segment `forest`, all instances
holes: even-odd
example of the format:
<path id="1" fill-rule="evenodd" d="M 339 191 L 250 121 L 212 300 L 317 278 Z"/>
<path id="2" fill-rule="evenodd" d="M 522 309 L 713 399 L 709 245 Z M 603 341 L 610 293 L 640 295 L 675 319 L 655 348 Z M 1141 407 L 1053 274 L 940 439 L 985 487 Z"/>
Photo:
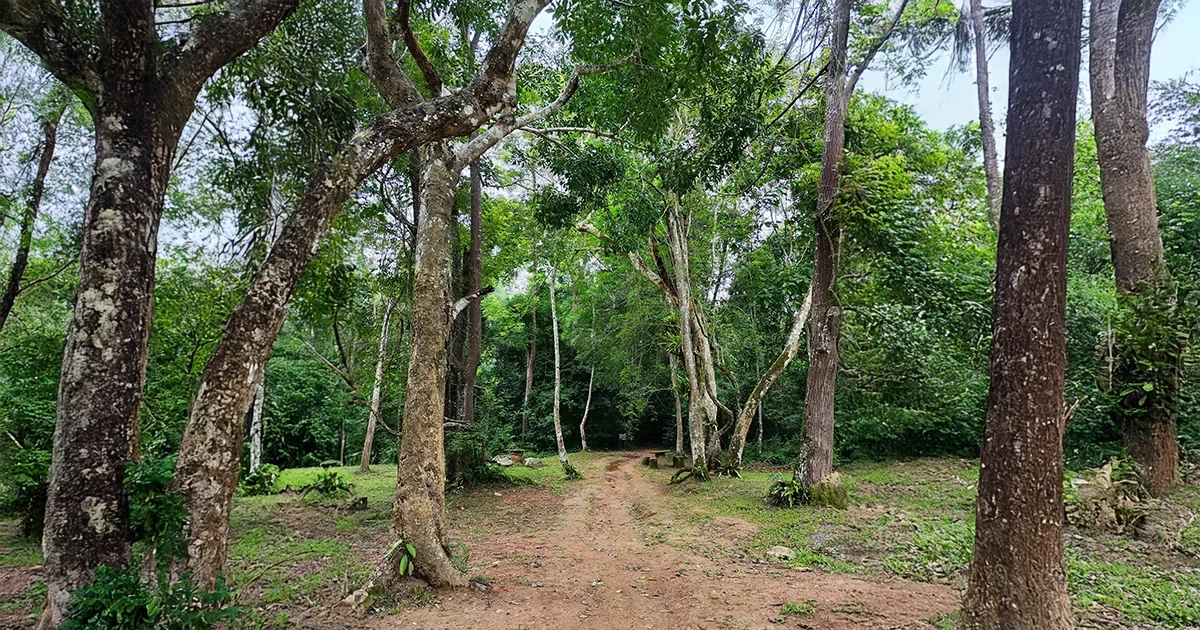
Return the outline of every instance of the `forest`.
<path id="1" fill-rule="evenodd" d="M 1200 166 L 1200 75 L 1154 73 L 1151 58 L 1198 54 L 1162 45 L 1164 32 L 1200 32 L 1200 16 L 1183 0 L 0 0 L 0 628 L 76 629 L 341 628 L 750 628 L 1035 630 L 1200 628 Z M 968 124 L 948 124 L 920 104 L 971 83 Z"/>

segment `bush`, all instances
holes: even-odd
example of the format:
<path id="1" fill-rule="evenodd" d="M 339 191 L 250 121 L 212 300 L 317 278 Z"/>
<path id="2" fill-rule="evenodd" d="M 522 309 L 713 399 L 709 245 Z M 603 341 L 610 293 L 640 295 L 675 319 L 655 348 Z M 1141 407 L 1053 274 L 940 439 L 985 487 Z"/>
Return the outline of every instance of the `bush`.
<path id="1" fill-rule="evenodd" d="M 123 567 L 103 566 L 97 569 L 94 583 L 75 592 L 59 630 L 144 630 L 168 628 L 175 630 L 205 630 L 235 619 L 241 610 L 233 604 L 232 594 L 219 576 L 215 590 L 208 592 L 198 591 L 186 575 L 172 585 L 165 572 L 160 574 L 156 585 L 141 580 L 139 567 L 134 563 Z"/>
<path id="2" fill-rule="evenodd" d="M 848 494 L 840 474 L 836 473 L 811 487 L 795 479 L 785 479 L 777 476 L 767 490 L 766 499 L 770 504 L 777 507 L 790 508 L 803 505 L 824 506 L 840 508 L 847 507 L 849 500 Z"/>
<path id="3" fill-rule="evenodd" d="M 3 512 L 20 518 L 22 536 L 40 539 L 43 527 L 48 487 L 48 476 L 50 460 L 50 452 L 41 450 L 25 449 L 17 452 L 10 461 L 7 469 L 9 492 L 2 505 Z"/>
<path id="4" fill-rule="evenodd" d="M 172 558 L 180 556 L 186 552 L 182 531 L 187 515 L 182 496 L 172 490 L 172 483 L 175 460 L 174 456 L 159 458 L 149 457 L 127 463 L 125 484 L 129 499 L 130 524 L 135 540 L 145 543 L 154 554 L 163 569 Z"/>
<path id="5" fill-rule="evenodd" d="M 240 487 L 242 494 L 246 496 L 258 496 L 278 493 L 276 485 L 281 471 L 277 466 L 269 464 L 262 464 L 258 470 L 247 474 L 242 480 Z"/>
<path id="6" fill-rule="evenodd" d="M 310 492 L 315 492 L 324 497 L 329 497 L 336 496 L 340 494 L 348 494 L 352 493 L 353 485 L 345 480 L 336 470 L 323 470 L 317 473 L 316 481 L 304 486 L 301 491 L 302 496 L 306 495 Z"/>

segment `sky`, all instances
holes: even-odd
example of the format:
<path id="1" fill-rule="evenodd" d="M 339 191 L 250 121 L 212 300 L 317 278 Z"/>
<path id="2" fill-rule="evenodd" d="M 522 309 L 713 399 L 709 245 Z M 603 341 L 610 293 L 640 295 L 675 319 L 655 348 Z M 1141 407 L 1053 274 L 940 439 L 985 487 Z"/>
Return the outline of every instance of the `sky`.
<path id="1" fill-rule="evenodd" d="M 979 118 L 973 67 L 970 73 L 946 76 L 947 59 L 939 59 L 932 62 L 927 75 L 917 87 L 911 88 L 888 81 L 886 74 L 882 69 L 868 70 L 861 81 L 859 88 L 886 95 L 897 101 L 912 105 L 920 116 L 932 127 L 942 129 L 967 123 Z M 1159 81 L 1177 78 L 1200 67 L 1200 2 L 1193 1 L 1185 3 L 1173 21 L 1159 31 L 1152 50 L 1151 65 L 1151 81 Z M 1008 90 L 1008 49 L 1002 46 L 992 57 L 989 64 L 993 112 L 1000 130 L 1002 129 Z M 1086 67 L 1081 69 L 1081 85 L 1086 100 L 1087 80 Z M 1084 61 L 1086 65 L 1087 52 L 1085 48 Z M 995 3 L 984 2 L 985 7 Z"/>

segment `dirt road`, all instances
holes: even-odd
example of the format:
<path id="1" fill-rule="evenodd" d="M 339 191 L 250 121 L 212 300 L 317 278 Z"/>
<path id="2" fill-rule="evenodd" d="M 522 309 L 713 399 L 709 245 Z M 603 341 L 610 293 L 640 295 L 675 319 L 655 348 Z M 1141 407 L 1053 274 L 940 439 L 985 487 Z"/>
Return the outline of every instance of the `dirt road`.
<path id="1" fill-rule="evenodd" d="M 571 490 L 557 524 L 545 530 L 476 543 L 471 551 L 493 585 L 492 592 L 443 592 L 435 605 L 363 624 L 376 629 L 524 629 L 539 630 L 660 628 L 674 630 L 689 629 L 803 627 L 833 630 L 877 628 L 932 628 L 928 620 L 956 609 L 958 593 L 946 586 L 791 570 L 776 565 L 704 557 L 674 546 L 648 539 L 638 517 L 665 495 L 665 488 L 636 471 L 642 454 L 632 453 L 608 459 L 584 473 L 586 478 Z M 813 599 L 815 613 L 780 617 L 782 603 L 799 602 L 804 608 Z"/>

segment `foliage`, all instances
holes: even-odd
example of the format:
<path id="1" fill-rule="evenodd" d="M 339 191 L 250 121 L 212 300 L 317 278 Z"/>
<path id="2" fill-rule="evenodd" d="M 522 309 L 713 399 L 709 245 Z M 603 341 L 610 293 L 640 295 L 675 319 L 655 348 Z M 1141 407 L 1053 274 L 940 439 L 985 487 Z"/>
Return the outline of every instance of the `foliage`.
<path id="1" fill-rule="evenodd" d="M 46 505 L 50 452 L 27 449 L 18 451 L 6 466 L 7 479 L 5 483 L 8 488 L 6 497 L 0 507 L 3 513 L 20 517 L 22 536 L 33 538 L 41 538 Z"/>
<path id="2" fill-rule="evenodd" d="M 790 508 L 808 505 L 844 508 L 848 506 L 848 493 L 841 481 L 840 476 L 835 480 L 826 480 L 814 485 L 808 485 L 794 478 L 790 479 L 778 477 L 773 480 L 766 493 L 766 501 L 775 507 Z"/>
<path id="3" fill-rule="evenodd" d="M 257 496 L 278 493 L 278 481 L 280 473 L 279 467 L 271 464 L 262 464 L 257 471 L 251 472 L 244 476 L 240 485 L 241 493 L 247 496 Z"/>
<path id="4" fill-rule="evenodd" d="M 318 472 L 314 481 L 301 488 L 301 496 L 306 495 L 312 491 L 323 497 L 331 497 L 343 494 L 352 494 L 354 485 L 344 479 L 337 470 L 327 469 Z"/>
<path id="5" fill-rule="evenodd" d="M 415 569 L 416 550 L 412 545 L 407 542 L 407 537 L 403 532 L 399 538 L 390 546 L 385 555 L 386 561 L 395 563 L 397 573 L 401 576 L 411 575 Z"/>
<path id="6" fill-rule="evenodd" d="M 575 466 L 568 461 L 564 461 L 562 464 L 564 474 L 567 480 L 578 480 L 583 478 L 582 474 L 578 470 Z"/>
<path id="7" fill-rule="evenodd" d="M 182 496 L 172 489 L 172 477 L 175 465 L 175 456 L 159 458 L 147 456 L 126 465 L 125 483 L 129 499 L 130 523 L 134 538 L 147 546 L 159 563 L 158 569 L 163 572 L 171 560 L 186 554 L 186 544 L 183 538 L 183 526 L 187 518 Z"/>
<path id="8" fill-rule="evenodd" d="M 240 608 L 233 605 L 233 596 L 220 577 L 213 591 L 199 591 L 186 575 L 173 584 L 165 573 L 161 573 L 156 584 L 148 584 L 142 579 L 140 568 L 135 563 L 121 567 L 102 566 L 97 570 L 93 583 L 75 592 L 60 628 L 67 630 L 144 630 L 159 629 L 182 630 L 206 630 L 234 620 L 240 613 Z"/>

